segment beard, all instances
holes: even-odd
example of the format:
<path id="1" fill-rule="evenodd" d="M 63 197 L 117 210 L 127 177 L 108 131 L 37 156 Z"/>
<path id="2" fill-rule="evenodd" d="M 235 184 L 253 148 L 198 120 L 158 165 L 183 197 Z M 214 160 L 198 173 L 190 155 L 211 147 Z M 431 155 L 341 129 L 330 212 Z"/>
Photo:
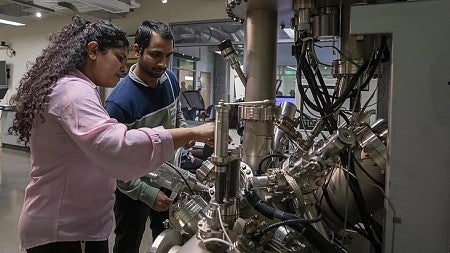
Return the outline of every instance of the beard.
<path id="1" fill-rule="evenodd" d="M 156 69 L 150 68 L 145 64 L 141 61 L 138 62 L 139 66 L 139 67 L 144 73 L 152 78 L 159 78 L 164 74 L 165 70 L 160 69 Z"/>

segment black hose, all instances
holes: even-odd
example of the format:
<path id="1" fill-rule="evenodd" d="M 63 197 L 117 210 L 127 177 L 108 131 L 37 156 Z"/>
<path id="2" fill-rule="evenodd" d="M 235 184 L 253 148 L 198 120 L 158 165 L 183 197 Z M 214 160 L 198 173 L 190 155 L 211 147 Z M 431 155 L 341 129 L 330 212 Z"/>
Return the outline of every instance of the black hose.
<path id="1" fill-rule="evenodd" d="M 194 194 L 194 192 L 188 183 L 186 179 L 179 170 L 175 168 L 175 166 L 168 162 L 165 163 L 170 167 L 176 172 L 177 172 L 184 182 L 187 187 L 191 193 L 193 196 Z"/>
<path id="2" fill-rule="evenodd" d="M 322 220 L 322 215 L 320 215 L 316 218 L 310 219 L 299 219 L 301 218 L 286 220 L 280 222 L 274 223 L 268 226 L 262 230 L 259 234 L 262 235 L 266 233 L 271 230 L 272 230 L 281 226 L 289 225 L 293 225 L 298 223 L 302 224 L 309 223 L 314 223 L 318 222 Z"/>
<path id="3" fill-rule="evenodd" d="M 378 228 L 375 221 L 370 215 L 368 211 L 362 194 L 358 179 L 357 180 L 354 165 L 348 158 L 349 152 L 344 149 L 341 153 L 341 158 L 344 163 L 349 168 L 349 172 L 355 176 L 346 175 L 350 190 L 352 191 L 355 202 L 358 209 L 361 220 L 364 225 L 364 228 L 370 240 L 370 241 L 376 252 L 381 252 L 381 243 L 375 239 L 373 233 L 374 231 L 380 241 L 381 237 L 381 232 Z"/>
<path id="4" fill-rule="evenodd" d="M 260 162 L 258 163 L 257 170 L 256 169 L 257 173 L 255 174 L 260 175 L 262 171 L 262 165 L 267 159 L 275 157 L 280 158 L 287 159 L 285 158 L 289 157 L 283 154 L 270 154 L 272 155 L 268 155 L 262 158 Z"/>
<path id="5" fill-rule="evenodd" d="M 323 237 L 312 225 L 308 223 L 304 224 L 296 223 L 291 225 L 292 228 L 299 232 L 318 250 L 322 253 L 339 253 L 343 252 L 343 251 Z M 277 209 L 273 207 L 259 199 L 255 192 L 246 191 L 244 195 L 246 198 L 249 204 L 262 214 L 268 218 L 272 219 L 277 218 L 281 220 L 289 220 L 299 218 L 295 215 Z"/>

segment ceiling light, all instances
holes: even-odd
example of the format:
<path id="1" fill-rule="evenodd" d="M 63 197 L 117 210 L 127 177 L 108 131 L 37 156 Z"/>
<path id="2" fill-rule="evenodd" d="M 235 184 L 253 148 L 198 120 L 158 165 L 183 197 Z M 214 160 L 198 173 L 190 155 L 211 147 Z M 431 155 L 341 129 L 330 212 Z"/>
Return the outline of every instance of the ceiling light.
<path id="1" fill-rule="evenodd" d="M 22 26 L 26 24 L 18 18 L 15 17 L 2 14 L 0 14 L 0 23 L 16 26 Z"/>
<path id="2" fill-rule="evenodd" d="M 29 1 L 19 0 L 8 0 L 11 2 L 16 3 L 20 5 L 33 8 L 41 11 L 50 12 L 55 12 L 55 10 L 50 8 L 48 8 L 44 6 L 39 5 Z"/>
<path id="3" fill-rule="evenodd" d="M 283 28 L 283 30 L 290 39 L 294 39 L 295 33 L 293 29 L 291 28 Z"/>
<path id="4" fill-rule="evenodd" d="M 38 11 L 38 12 L 35 13 L 35 15 L 37 18 L 41 18 L 42 17 L 42 13 Z"/>
<path id="5" fill-rule="evenodd" d="M 162 3 L 165 4 L 169 1 L 167 0 L 161 0 Z"/>
<path id="6" fill-rule="evenodd" d="M 100 9 L 113 13 L 120 13 L 129 12 L 133 7 L 133 6 L 118 0 L 77 0 L 80 2 L 84 3 L 88 5 L 94 6 Z"/>

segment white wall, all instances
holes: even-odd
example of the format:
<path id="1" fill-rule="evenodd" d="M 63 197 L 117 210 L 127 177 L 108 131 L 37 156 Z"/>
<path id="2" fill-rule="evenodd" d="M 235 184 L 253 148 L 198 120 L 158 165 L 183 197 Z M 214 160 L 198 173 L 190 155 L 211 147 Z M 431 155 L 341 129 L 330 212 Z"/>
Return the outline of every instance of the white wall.
<path id="1" fill-rule="evenodd" d="M 7 64 L 11 67 L 11 77 L 9 80 L 9 89 L 4 99 L 0 100 L 0 104 L 8 104 L 9 99 L 16 89 L 20 80 L 26 71 L 27 62 L 33 62 L 34 60 L 46 46 L 48 41 L 48 36 L 52 33 L 57 31 L 65 24 L 71 22 L 71 16 L 59 16 L 40 20 L 34 20 L 21 27 L 17 27 L 6 25 L 0 25 L 0 40 L 4 41 L 16 51 L 15 57 L 8 57 L 5 49 L 0 49 L 0 60 L 6 60 Z M 110 21 L 120 27 L 129 34 L 134 34 L 136 28 L 143 20 L 151 18 L 160 20 L 167 23 L 176 22 L 226 19 L 225 4 L 223 0 L 169 0 L 168 4 L 163 4 L 158 0 L 140 0 L 141 7 L 127 14 L 126 18 L 114 19 Z M 94 17 L 84 16 L 86 19 L 93 20 L 98 19 Z"/>

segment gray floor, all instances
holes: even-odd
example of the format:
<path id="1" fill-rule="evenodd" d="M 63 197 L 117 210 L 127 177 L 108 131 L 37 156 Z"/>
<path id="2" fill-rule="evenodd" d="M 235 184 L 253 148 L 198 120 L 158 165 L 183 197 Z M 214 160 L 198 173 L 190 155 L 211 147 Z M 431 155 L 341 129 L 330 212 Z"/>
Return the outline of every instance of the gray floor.
<path id="1" fill-rule="evenodd" d="M 23 202 L 24 194 L 24 190 L 29 180 L 29 156 L 27 152 L 6 148 L 0 148 L 0 253 L 21 253 L 26 252 L 19 250 L 19 241 L 17 227 L 17 222 Z M 143 253 L 147 252 L 150 248 L 152 239 L 151 238 L 151 232 L 148 228 L 145 233 L 140 252 Z M 109 239 L 110 246 L 110 250 L 112 253 L 112 243 L 114 240 L 114 234 L 112 233 Z"/>

